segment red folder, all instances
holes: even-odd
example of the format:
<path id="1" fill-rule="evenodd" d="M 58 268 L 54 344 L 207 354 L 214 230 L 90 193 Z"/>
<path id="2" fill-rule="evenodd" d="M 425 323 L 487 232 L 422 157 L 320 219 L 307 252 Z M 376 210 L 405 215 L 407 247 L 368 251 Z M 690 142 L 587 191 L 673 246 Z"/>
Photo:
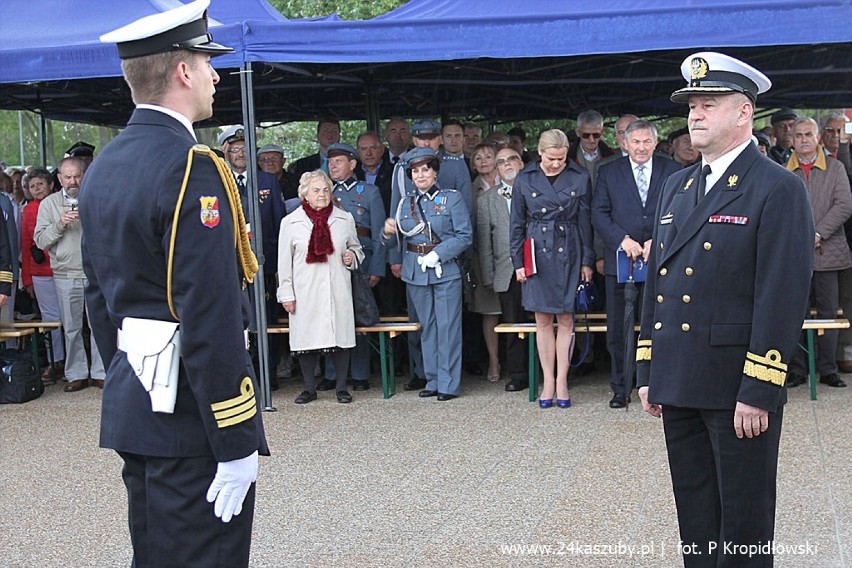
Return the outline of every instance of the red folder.
<path id="1" fill-rule="evenodd" d="M 523 244 L 523 256 L 525 276 L 529 277 L 536 274 L 537 270 L 535 254 L 535 247 L 534 240 L 532 237 L 525 240 Z"/>

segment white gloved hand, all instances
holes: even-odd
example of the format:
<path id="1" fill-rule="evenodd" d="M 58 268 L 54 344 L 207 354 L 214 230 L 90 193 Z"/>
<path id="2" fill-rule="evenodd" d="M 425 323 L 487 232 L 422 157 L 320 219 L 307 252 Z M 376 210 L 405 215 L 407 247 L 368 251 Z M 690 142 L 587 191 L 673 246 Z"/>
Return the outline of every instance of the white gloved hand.
<path id="1" fill-rule="evenodd" d="M 424 261 L 425 261 L 425 257 L 423 256 L 418 256 L 417 258 L 417 262 L 418 264 L 421 268 L 422 272 L 426 272 L 427 266 Z"/>
<path id="2" fill-rule="evenodd" d="M 423 257 L 423 263 L 426 267 L 433 268 L 440 265 L 440 258 L 438 254 L 433 250 L 432 250 Z"/>
<path id="3" fill-rule="evenodd" d="M 440 262 L 434 267 L 436 277 L 440 279 L 442 275 L 442 266 Z"/>
<path id="4" fill-rule="evenodd" d="M 219 462 L 216 474 L 208 490 L 206 500 L 212 504 L 215 499 L 214 514 L 227 524 L 233 516 L 240 514 L 245 497 L 252 483 L 257 480 L 258 452 L 256 451 L 247 457 L 226 462 Z"/>

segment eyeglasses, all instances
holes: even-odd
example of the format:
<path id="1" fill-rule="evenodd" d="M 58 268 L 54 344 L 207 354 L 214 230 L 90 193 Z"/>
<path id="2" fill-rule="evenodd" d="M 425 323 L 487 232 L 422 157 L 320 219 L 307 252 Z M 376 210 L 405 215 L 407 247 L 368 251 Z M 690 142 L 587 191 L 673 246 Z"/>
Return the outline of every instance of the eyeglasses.
<path id="1" fill-rule="evenodd" d="M 519 162 L 521 161 L 520 157 L 516 156 L 510 156 L 510 157 L 503 159 L 499 159 L 496 161 L 496 165 L 499 166 L 506 165 L 511 162 Z"/>
<path id="2" fill-rule="evenodd" d="M 838 128 L 833 128 L 825 127 L 823 130 L 824 133 L 826 133 L 834 135 L 839 135 L 842 129 Z"/>
<path id="3" fill-rule="evenodd" d="M 603 134 L 599 133 L 593 132 L 595 133 L 582 133 L 581 136 L 584 139 L 589 139 L 593 138 L 596 139 L 600 139 L 602 135 Z"/>
<path id="4" fill-rule="evenodd" d="M 232 147 L 228 149 L 228 153 L 236 155 L 241 153 L 245 154 L 246 150 L 247 149 L 243 146 L 244 147 Z"/>

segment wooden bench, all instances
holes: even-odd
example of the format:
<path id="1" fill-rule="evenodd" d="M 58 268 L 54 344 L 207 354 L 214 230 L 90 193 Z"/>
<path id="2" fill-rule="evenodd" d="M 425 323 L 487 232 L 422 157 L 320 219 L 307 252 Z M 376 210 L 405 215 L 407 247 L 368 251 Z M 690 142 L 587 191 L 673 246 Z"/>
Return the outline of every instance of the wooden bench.
<path id="1" fill-rule="evenodd" d="M 815 341 L 814 334 L 823 335 L 827 329 L 843 329 L 851 327 L 848 319 L 842 318 L 835 319 L 808 319 L 804 320 L 803 326 L 806 336 L 807 346 L 801 346 L 808 353 L 808 377 L 810 389 L 811 400 L 817 400 L 817 380 L 815 358 Z"/>
<path id="2" fill-rule="evenodd" d="M 526 337 L 528 341 L 528 353 L 529 401 L 534 402 L 538 395 L 538 385 L 540 377 L 540 370 L 535 342 L 536 326 L 535 322 L 511 323 L 498 324 L 495 328 L 496 333 L 516 333 L 521 340 Z M 805 319 L 802 328 L 805 332 L 808 346 L 801 346 L 808 354 L 809 383 L 811 394 L 811 400 L 817 400 L 816 387 L 817 379 L 815 365 L 814 333 L 821 335 L 828 329 L 842 329 L 851 327 L 849 320 L 841 318 L 835 319 Z M 603 333 L 607 331 L 606 314 L 590 313 L 587 320 L 585 315 L 575 320 L 575 332 Z M 639 331 L 638 323 L 634 330 Z"/>
<path id="3" fill-rule="evenodd" d="M 528 338 L 528 369 L 529 391 L 529 401 L 534 402 L 538 395 L 538 385 L 540 377 L 540 369 L 535 341 L 536 327 L 535 322 L 525 322 L 521 323 L 506 323 L 498 324 L 494 329 L 496 333 L 516 333 L 520 339 Z M 607 332 L 606 313 L 588 313 L 576 318 L 574 324 L 575 333 L 603 333 Z M 638 323 L 634 328 L 638 332 L 639 328 Z M 556 328 L 556 322 L 553 327 Z"/>
<path id="4" fill-rule="evenodd" d="M 355 327 L 355 333 L 372 334 L 377 334 L 378 341 L 374 342 L 371 337 L 371 345 L 380 355 L 383 397 L 387 399 L 396 394 L 396 382 L 394 370 L 393 351 L 391 339 L 405 332 L 415 332 L 421 330 L 421 323 L 408 322 L 406 316 L 387 316 L 388 322 L 383 317 L 380 324 L 375 326 Z M 271 334 L 289 334 L 289 323 L 282 323 L 267 327 L 267 332 Z"/>

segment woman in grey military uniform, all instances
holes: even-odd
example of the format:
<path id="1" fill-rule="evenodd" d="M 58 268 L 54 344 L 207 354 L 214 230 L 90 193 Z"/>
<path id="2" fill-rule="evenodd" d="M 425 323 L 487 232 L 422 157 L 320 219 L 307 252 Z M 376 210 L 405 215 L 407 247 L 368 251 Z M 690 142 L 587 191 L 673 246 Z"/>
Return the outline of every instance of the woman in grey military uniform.
<path id="1" fill-rule="evenodd" d="M 559 129 L 542 132 L 538 148 L 541 159 L 525 167 L 514 182 L 511 210 L 511 253 L 517 280 L 521 282 L 524 309 L 535 312 L 536 326 L 536 341 L 543 373 L 543 386 L 539 404 L 543 409 L 552 406 L 555 394 L 557 406 L 566 408 L 571 405 L 567 382 L 574 332 L 573 314 L 577 287 L 580 280 L 591 281 L 594 259 L 590 213 L 590 184 L 588 171 L 567 160 L 569 145 L 566 135 Z M 524 242 L 531 237 L 534 248 L 537 272 L 528 276 L 524 267 Z M 557 324 L 556 335 L 553 331 L 554 316 Z"/>
<path id="2" fill-rule="evenodd" d="M 460 389 L 462 338 L 461 324 L 462 296 L 461 272 L 456 259 L 471 246 L 473 237 L 470 216 L 462 195 L 453 189 L 442 189 L 436 184 L 440 164 L 435 151 L 421 146 L 410 151 L 404 157 L 407 171 L 417 190 L 401 198 L 392 218 L 386 219 L 383 231 L 386 241 L 398 234 L 402 251 L 401 279 L 407 284 L 407 292 L 422 325 L 421 342 L 424 368 L 427 384 L 419 394 L 421 398 L 436 396 L 439 401 L 446 401 L 457 397 Z"/>

